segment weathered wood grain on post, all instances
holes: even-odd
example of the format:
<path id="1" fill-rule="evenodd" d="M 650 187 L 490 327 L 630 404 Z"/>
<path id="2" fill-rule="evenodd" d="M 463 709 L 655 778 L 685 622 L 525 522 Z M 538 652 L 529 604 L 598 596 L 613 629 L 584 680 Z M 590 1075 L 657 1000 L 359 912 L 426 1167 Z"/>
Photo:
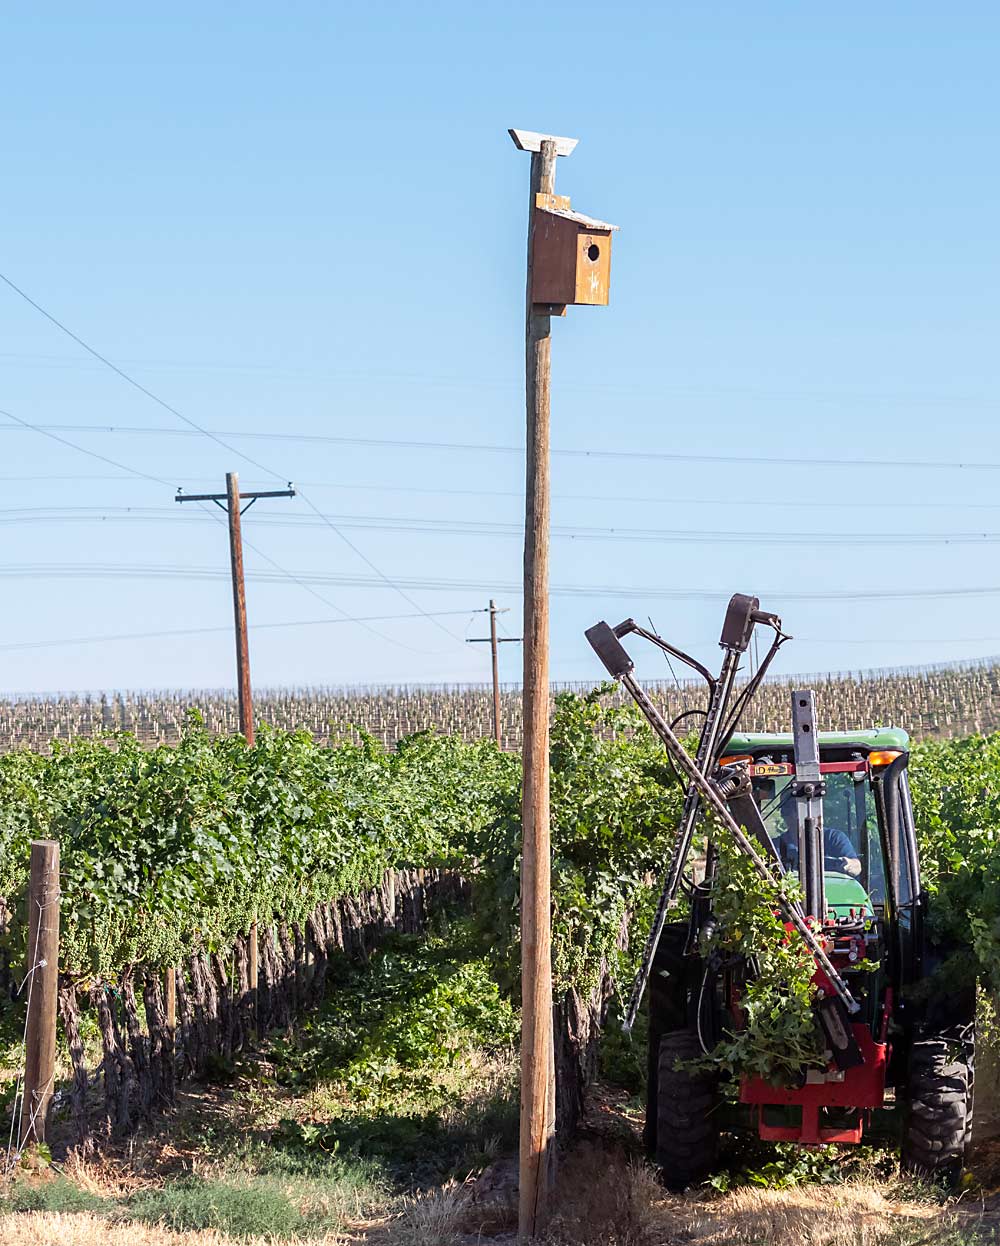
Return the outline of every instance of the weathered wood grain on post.
<path id="1" fill-rule="evenodd" d="M 165 1011 L 166 1023 L 172 1032 L 176 1029 L 176 968 L 168 968 L 165 973 Z"/>
<path id="2" fill-rule="evenodd" d="M 531 155 L 526 298 L 526 497 L 524 560 L 523 683 L 523 758 L 521 906 L 522 998 L 519 1235 L 526 1242 L 544 1225 L 552 1176 L 554 1128 L 554 1078 L 550 920 L 549 703 L 550 356 L 551 316 L 532 305 L 534 210 L 536 193 L 554 194 L 557 143 L 546 138 Z"/>
<path id="3" fill-rule="evenodd" d="M 59 904 L 59 845 L 57 841 L 41 840 L 31 842 L 28 927 L 28 948 L 25 972 L 27 976 L 26 990 L 28 999 L 24 1085 L 18 1141 L 19 1149 L 33 1142 L 44 1143 L 48 1105 L 52 1096 L 56 1049 L 56 1022 L 58 1006 Z"/>
<path id="4" fill-rule="evenodd" d="M 176 968 L 171 967 L 165 971 L 164 994 L 165 1020 L 167 1030 L 165 1041 L 168 1052 L 168 1058 L 172 1065 L 176 1051 Z"/>

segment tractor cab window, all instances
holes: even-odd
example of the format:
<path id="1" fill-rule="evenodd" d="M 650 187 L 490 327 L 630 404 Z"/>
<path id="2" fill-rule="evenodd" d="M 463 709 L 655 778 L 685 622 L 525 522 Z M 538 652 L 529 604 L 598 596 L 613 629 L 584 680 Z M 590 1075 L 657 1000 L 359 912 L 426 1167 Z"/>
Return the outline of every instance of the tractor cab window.
<path id="1" fill-rule="evenodd" d="M 875 804 L 867 774 L 863 770 L 824 774 L 826 790 L 823 802 L 824 852 L 824 871 L 827 876 L 844 876 L 855 879 L 865 890 L 872 905 L 883 905 L 885 900 L 884 865 Z M 786 868 L 791 872 L 798 870 L 798 841 L 791 775 L 772 778 L 753 778 L 753 792 L 769 834 Z"/>

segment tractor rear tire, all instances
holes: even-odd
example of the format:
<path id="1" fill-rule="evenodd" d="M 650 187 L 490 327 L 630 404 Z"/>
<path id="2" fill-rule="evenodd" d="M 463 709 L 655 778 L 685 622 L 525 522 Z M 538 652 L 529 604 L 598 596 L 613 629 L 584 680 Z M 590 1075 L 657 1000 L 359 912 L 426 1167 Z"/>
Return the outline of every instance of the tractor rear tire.
<path id="1" fill-rule="evenodd" d="M 904 1119 L 902 1162 L 905 1170 L 935 1180 L 949 1182 L 957 1180 L 962 1170 L 967 1142 L 971 1136 L 974 1056 L 974 1023 L 949 1027 L 937 1035 L 918 1038 L 913 1041 L 909 1056 L 908 1099 Z"/>
<path id="2" fill-rule="evenodd" d="M 648 988 L 648 1047 L 646 1112 L 643 1136 L 644 1147 L 648 1155 L 654 1155 L 656 1149 L 657 1121 L 659 1048 L 662 1035 L 684 1027 L 687 1017 L 687 994 L 684 950 L 688 934 L 687 923 L 666 923 L 655 953 Z"/>
<path id="3" fill-rule="evenodd" d="M 658 1058 L 656 1160 L 662 1171 L 662 1179 L 668 1189 L 679 1192 L 704 1181 L 712 1172 L 717 1162 L 719 1135 L 717 1112 L 719 1098 L 717 1073 L 676 1069 L 677 1063 L 696 1060 L 704 1056 L 697 1036 L 689 1028 L 668 1033 L 661 1037 Z"/>

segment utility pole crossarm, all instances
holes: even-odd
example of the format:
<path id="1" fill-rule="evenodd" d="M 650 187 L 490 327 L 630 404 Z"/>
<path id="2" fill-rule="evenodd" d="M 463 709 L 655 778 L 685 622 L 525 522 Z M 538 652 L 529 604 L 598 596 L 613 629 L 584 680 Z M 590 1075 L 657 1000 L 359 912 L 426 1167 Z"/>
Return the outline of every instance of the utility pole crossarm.
<path id="1" fill-rule="evenodd" d="M 240 500 L 249 499 L 253 501 L 266 498 L 283 498 L 296 496 L 296 491 L 289 481 L 289 487 L 283 490 L 263 491 L 240 491 Z M 227 502 L 228 494 L 224 492 L 217 494 L 185 494 L 180 488 L 174 498 L 175 502 Z"/>

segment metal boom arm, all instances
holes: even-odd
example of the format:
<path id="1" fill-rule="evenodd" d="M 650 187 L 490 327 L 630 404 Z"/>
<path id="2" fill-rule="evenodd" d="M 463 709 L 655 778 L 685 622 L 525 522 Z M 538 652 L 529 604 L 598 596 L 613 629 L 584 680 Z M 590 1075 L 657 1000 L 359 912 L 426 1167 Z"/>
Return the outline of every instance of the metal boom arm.
<path id="1" fill-rule="evenodd" d="M 705 773 L 712 769 L 720 748 L 731 732 L 739 711 L 762 678 L 771 660 L 785 638 L 776 616 L 760 611 L 758 598 L 735 593 L 728 606 L 720 641 L 725 654 L 721 671 L 717 679 L 702 665 L 656 636 L 639 627 L 630 619 L 612 629 L 605 623 L 599 623 L 586 632 L 587 638 L 613 677 L 621 678 L 622 657 L 631 670 L 631 662 L 619 642 L 621 636 L 635 632 L 683 660 L 705 678 L 710 690 L 709 701 L 696 755 L 697 767 Z M 623 1024 L 626 1034 L 634 1025 L 651 972 L 655 953 L 670 909 L 674 904 L 693 839 L 701 802 L 701 794 L 694 784 L 687 787 L 680 823 L 639 968 L 631 992 Z M 758 622 L 770 624 L 776 632 L 775 639 L 757 674 L 738 699 L 736 709 L 727 717 L 741 657 L 749 645 L 754 626 Z"/>
<path id="2" fill-rule="evenodd" d="M 612 629 L 606 624 L 598 624 L 586 634 L 614 678 L 625 687 L 663 743 L 671 759 L 689 780 L 690 788 L 716 814 L 740 849 L 749 859 L 758 875 L 776 890 L 777 901 L 787 919 L 800 934 L 850 1014 L 856 1014 L 861 1008 L 829 958 L 823 946 L 798 908 L 781 894 L 778 880 L 732 815 L 727 805 L 707 776 L 691 758 L 632 673 L 634 665 Z"/>

